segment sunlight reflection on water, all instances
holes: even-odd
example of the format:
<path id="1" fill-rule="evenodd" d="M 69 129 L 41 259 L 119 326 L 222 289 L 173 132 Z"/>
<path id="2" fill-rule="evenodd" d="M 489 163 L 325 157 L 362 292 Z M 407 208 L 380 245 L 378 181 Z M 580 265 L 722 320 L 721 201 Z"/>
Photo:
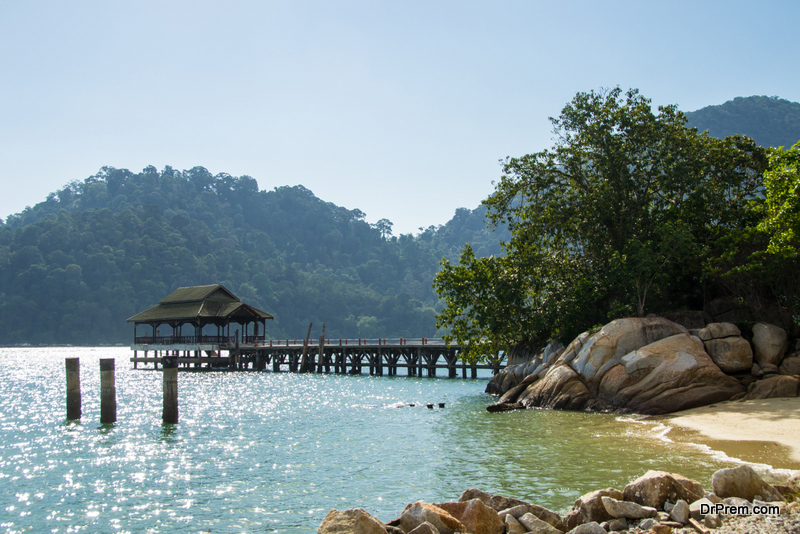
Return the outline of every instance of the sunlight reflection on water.
<path id="1" fill-rule="evenodd" d="M 689 447 L 659 441 L 659 423 L 632 423 L 614 416 L 532 411 L 490 414 L 483 409 L 492 399 L 482 393 L 486 381 L 227 372 L 179 373 L 180 424 L 161 423 L 161 373 L 130 368 L 128 348 L 0 349 L 0 484 L 1 532 L 118 532 L 314 532 L 330 508 L 361 507 L 385 521 L 395 518 L 408 502 L 455 500 L 465 488 L 475 487 L 524 499 L 561 511 L 583 492 L 611 485 L 619 487 L 649 469 L 676 470 L 704 481 L 723 464 Z M 117 424 L 99 425 L 99 362 L 100 357 L 116 357 Z M 81 357 L 82 422 L 65 421 L 65 357 Z M 426 409 L 426 402 L 446 402 L 446 409 Z"/>

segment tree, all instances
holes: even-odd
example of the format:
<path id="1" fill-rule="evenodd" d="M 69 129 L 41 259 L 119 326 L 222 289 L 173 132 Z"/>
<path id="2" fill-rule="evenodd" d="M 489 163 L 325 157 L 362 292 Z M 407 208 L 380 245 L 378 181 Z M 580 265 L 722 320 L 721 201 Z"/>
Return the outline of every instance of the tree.
<path id="1" fill-rule="evenodd" d="M 508 257 L 503 263 L 503 277 L 520 284 L 505 321 L 522 327 L 515 339 L 535 346 L 555 337 L 564 341 L 590 327 L 621 316 L 645 314 L 649 311 L 702 305 L 703 260 L 710 245 L 726 233 L 749 223 L 747 203 L 760 194 L 761 176 L 766 164 L 765 150 L 748 138 L 737 136 L 719 140 L 685 127 L 686 117 L 674 106 L 663 106 L 654 112 L 649 101 L 633 89 L 624 93 L 618 87 L 609 91 L 578 93 L 552 122 L 557 141 L 553 149 L 506 160 L 503 175 L 493 194 L 485 201 L 493 224 L 508 224 L 513 235 L 504 245 Z M 464 293 L 475 290 L 458 284 L 486 267 L 468 256 L 462 258 L 463 273 L 445 264 L 434 285 L 447 304 L 438 317 L 440 326 L 449 326 L 461 344 L 494 343 L 509 348 L 509 334 L 488 322 L 484 311 L 467 302 Z M 480 291 L 495 291 L 491 284 L 482 286 Z M 473 324 L 475 328 L 464 330 L 459 324 Z"/>

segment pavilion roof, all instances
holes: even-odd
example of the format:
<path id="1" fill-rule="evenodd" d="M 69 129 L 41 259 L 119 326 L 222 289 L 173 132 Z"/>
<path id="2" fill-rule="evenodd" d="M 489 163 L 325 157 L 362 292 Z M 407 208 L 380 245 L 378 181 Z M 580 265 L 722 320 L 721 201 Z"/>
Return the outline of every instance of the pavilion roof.
<path id="1" fill-rule="evenodd" d="M 246 321 L 273 319 L 273 316 L 265 312 L 243 302 L 223 286 L 218 284 L 178 288 L 163 299 L 156 305 L 127 319 L 127 322 L 144 323 L 171 323 L 186 322 L 217 323 L 223 320 Z"/>

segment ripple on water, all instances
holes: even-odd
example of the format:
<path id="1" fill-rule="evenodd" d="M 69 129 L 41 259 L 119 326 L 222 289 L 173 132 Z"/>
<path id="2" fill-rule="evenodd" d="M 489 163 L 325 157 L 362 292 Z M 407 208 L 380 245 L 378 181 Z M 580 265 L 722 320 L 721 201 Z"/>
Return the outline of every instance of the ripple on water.
<path id="1" fill-rule="evenodd" d="M 539 411 L 490 414 L 483 409 L 492 399 L 482 393 L 486 381 L 251 373 L 181 373 L 179 378 L 180 424 L 161 424 L 161 375 L 157 372 L 131 369 L 127 348 L 0 349 L 0 463 L 2 532 L 165 532 L 234 531 L 314 532 L 329 508 L 363 507 L 384 521 L 394 518 L 408 502 L 454 500 L 469 486 L 526 499 L 557 510 L 567 508 L 579 494 L 601 487 L 620 486 L 649 469 L 673 470 L 703 480 L 725 463 L 689 446 L 659 439 L 665 425 L 604 415 Z M 118 423 L 99 425 L 99 362 L 100 358 L 116 357 Z M 64 363 L 65 357 L 80 357 L 84 415 L 80 422 L 65 422 Z M 446 402 L 446 408 L 426 409 L 429 403 Z"/>

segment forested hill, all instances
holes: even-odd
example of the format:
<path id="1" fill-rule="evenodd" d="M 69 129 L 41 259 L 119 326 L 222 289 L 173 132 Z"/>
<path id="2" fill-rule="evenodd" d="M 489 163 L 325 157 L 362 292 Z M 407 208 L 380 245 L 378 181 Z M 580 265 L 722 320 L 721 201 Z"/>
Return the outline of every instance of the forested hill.
<path id="1" fill-rule="evenodd" d="M 74 181 L 35 206 L 9 218 L 0 227 L 0 344 L 95 343 L 130 343 L 133 327 L 125 322 L 128 317 L 151 306 L 177 287 L 221 282 L 243 300 L 275 315 L 276 320 L 267 322 L 267 336 L 279 338 L 304 336 L 309 322 L 314 322 L 316 335 L 324 322 L 331 337 L 434 336 L 437 298 L 430 284 L 442 257 L 455 259 L 466 241 L 471 243 L 479 255 L 500 254 L 500 235 L 487 228 L 484 219 L 485 208 L 459 209 L 449 223 L 411 235 L 392 236 L 389 220 L 370 225 L 358 209 L 347 209 L 321 200 L 303 186 L 259 190 L 256 180 L 247 176 L 213 175 L 200 166 L 187 171 L 149 167 L 138 173 L 108 167 L 82 181 Z"/>
<path id="2" fill-rule="evenodd" d="M 699 131 L 708 130 L 710 135 L 719 138 L 739 133 L 751 137 L 762 146 L 790 148 L 800 140 L 800 104 L 776 97 L 758 96 L 739 97 L 720 105 L 708 106 L 693 112 L 685 113 L 689 127 L 698 127 Z"/>

